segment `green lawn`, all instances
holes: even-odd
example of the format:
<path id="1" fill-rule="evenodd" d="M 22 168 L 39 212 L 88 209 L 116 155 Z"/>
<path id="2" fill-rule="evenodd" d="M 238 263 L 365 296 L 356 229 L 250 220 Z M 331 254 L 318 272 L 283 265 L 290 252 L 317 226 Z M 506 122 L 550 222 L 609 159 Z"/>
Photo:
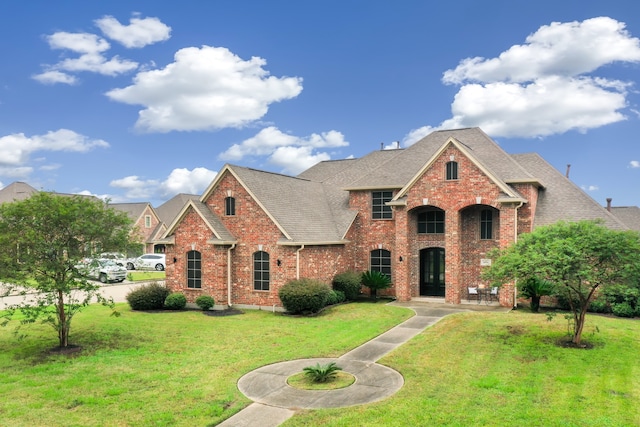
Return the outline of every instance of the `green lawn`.
<path id="1" fill-rule="evenodd" d="M 48 356 L 45 350 L 57 344 L 54 330 L 32 325 L 28 337 L 19 342 L 8 328 L 0 328 L 0 425 L 23 426 L 202 426 L 218 424 L 250 403 L 236 388 L 237 379 L 248 371 L 269 363 L 306 357 L 332 357 L 340 355 L 411 316 L 409 310 L 372 303 L 359 303 L 333 307 L 320 316 L 311 318 L 290 317 L 263 311 L 250 311 L 238 316 L 210 317 L 198 312 L 150 313 L 131 312 L 125 304 L 118 305 L 123 314 L 120 318 L 108 317 L 108 310 L 94 305 L 74 319 L 70 340 L 85 347 L 78 356 Z M 554 344 L 566 334 L 566 324 L 561 315 L 549 324 L 544 316 L 521 311 L 508 313 L 459 313 L 444 319 L 380 361 L 402 372 L 406 384 L 396 395 L 382 402 L 350 408 L 301 412 L 286 422 L 285 426 L 504 426 L 640 426 L 640 321 L 589 316 L 583 339 L 594 344 L 593 350 L 565 349 Z"/>
<path id="2" fill-rule="evenodd" d="M 132 281 L 139 281 L 160 280 L 165 280 L 165 271 L 156 271 L 128 270 L 127 273 L 127 280 Z"/>

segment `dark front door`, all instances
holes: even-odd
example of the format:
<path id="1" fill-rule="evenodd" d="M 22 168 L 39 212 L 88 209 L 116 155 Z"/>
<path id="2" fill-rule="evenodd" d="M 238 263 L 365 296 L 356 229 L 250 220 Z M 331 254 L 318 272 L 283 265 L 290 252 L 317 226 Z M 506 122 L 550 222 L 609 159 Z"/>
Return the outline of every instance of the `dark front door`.
<path id="1" fill-rule="evenodd" d="M 445 252 L 443 248 L 427 248 L 420 251 L 420 296 L 445 296 Z"/>

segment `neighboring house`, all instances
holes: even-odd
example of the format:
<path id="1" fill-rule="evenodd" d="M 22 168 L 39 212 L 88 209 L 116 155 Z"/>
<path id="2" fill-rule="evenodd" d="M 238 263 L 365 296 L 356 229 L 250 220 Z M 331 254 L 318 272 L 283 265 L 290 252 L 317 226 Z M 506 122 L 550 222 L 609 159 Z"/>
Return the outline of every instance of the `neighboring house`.
<path id="1" fill-rule="evenodd" d="M 129 218 L 133 221 L 133 231 L 132 236 L 135 241 L 142 244 L 144 253 L 154 253 L 154 245 L 153 240 L 156 236 L 156 231 L 161 222 L 155 210 L 149 202 L 139 202 L 137 203 L 111 203 L 109 206 L 115 209 L 126 213 Z"/>
<path id="2" fill-rule="evenodd" d="M 8 185 L 0 190 L 0 204 L 8 202 L 19 201 L 24 200 L 30 197 L 30 196 L 35 193 L 39 191 L 28 184 L 22 182 L 17 181 Z"/>
<path id="3" fill-rule="evenodd" d="M 166 283 L 170 290 L 184 292 L 190 303 L 203 294 L 212 295 L 218 304 L 252 307 L 280 307 L 278 288 L 292 279 L 307 277 L 330 283 L 335 274 L 347 271 L 379 270 L 392 276 L 393 286 L 387 293 L 405 301 L 419 297 L 438 297 L 456 305 L 466 298 L 467 286 L 481 284 L 480 273 L 491 261 L 487 255 L 491 249 L 505 247 L 517 240 L 517 235 L 560 220 L 601 219 L 607 227 L 626 230 L 625 225 L 537 154 L 509 155 L 478 128 L 434 132 L 406 149 L 375 151 L 361 158 L 321 162 L 296 177 L 287 176 L 233 165 L 225 165 L 199 199 L 189 199 L 157 243 L 166 245 Z M 500 303 L 506 306 L 514 305 L 514 289 L 510 283 L 501 288 Z"/>

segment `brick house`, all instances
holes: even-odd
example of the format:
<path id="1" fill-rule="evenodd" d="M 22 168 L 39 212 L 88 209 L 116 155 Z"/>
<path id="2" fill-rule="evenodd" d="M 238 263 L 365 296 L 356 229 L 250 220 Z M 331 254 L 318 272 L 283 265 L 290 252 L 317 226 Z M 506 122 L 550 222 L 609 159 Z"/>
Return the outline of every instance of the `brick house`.
<path id="1" fill-rule="evenodd" d="M 492 249 L 504 247 L 517 240 L 519 234 L 560 220 L 601 219 L 611 228 L 626 229 L 625 225 L 537 154 L 509 155 L 478 128 L 434 132 L 408 148 L 375 151 L 361 158 L 321 162 L 295 177 L 226 164 L 199 199 L 189 199 L 158 242 L 167 246 L 166 284 L 171 290 L 183 292 L 191 303 L 200 295 L 212 295 L 218 304 L 245 307 L 281 307 L 277 290 L 289 280 L 304 277 L 316 278 L 330 283 L 335 274 L 350 270 L 361 271 L 372 269 L 390 274 L 394 286 L 386 292 L 401 300 L 432 296 L 456 305 L 465 299 L 468 286 L 481 284 L 480 272 L 491 261 L 486 254 Z M 500 304 L 507 306 L 514 305 L 514 286 L 505 284 L 500 293 Z"/>

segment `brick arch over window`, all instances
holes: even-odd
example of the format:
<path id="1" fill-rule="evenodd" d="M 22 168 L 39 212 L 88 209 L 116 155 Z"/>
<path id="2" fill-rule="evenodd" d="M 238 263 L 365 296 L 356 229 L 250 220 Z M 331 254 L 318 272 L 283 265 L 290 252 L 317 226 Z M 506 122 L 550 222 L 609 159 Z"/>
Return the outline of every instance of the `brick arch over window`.
<path id="1" fill-rule="evenodd" d="M 202 285 L 202 274 L 201 253 L 195 250 L 187 251 L 186 258 L 187 256 L 187 288 L 196 289 L 200 289 Z"/>
<path id="2" fill-rule="evenodd" d="M 378 249 L 370 251 L 370 271 L 378 271 L 387 275 L 390 277 L 392 273 L 391 268 L 391 252 L 387 250 L 383 249 Z"/>
<path id="3" fill-rule="evenodd" d="M 253 264 L 254 290 L 261 291 L 268 291 L 270 287 L 270 257 L 268 253 L 263 251 L 258 251 L 253 254 Z"/>

